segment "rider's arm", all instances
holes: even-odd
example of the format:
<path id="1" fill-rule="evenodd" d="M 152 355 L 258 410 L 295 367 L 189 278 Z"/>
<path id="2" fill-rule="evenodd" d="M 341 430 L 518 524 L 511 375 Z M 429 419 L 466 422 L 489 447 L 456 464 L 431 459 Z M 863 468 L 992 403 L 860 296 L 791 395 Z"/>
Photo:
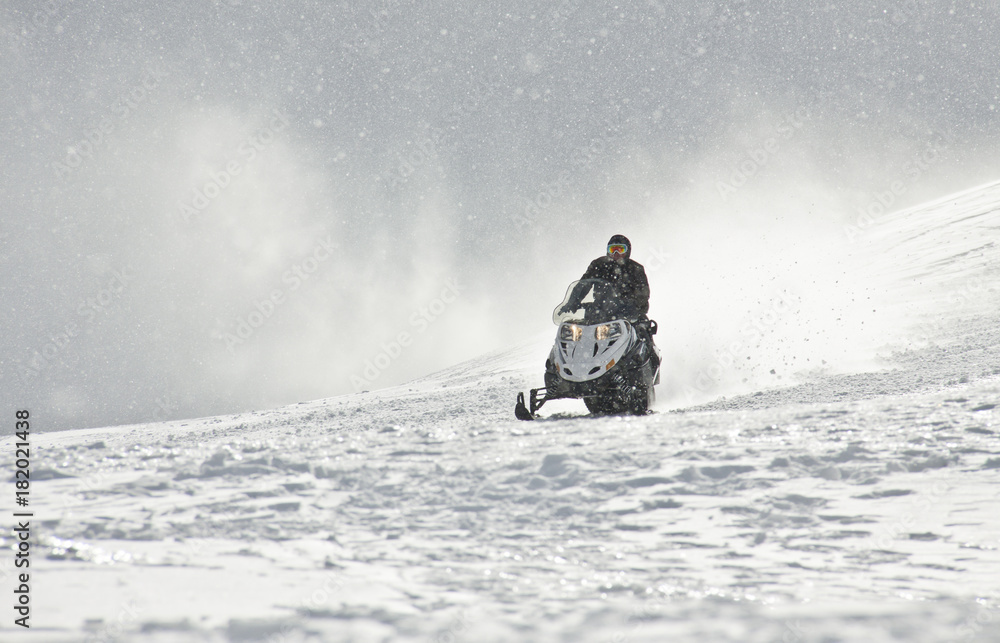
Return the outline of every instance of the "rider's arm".
<path id="1" fill-rule="evenodd" d="M 565 309 L 574 309 L 578 308 L 588 289 L 587 284 L 577 284 L 577 285 L 567 302 Z M 598 274 L 600 259 L 594 259 L 590 264 L 585 272 L 579 281 L 587 279 L 600 278 Z"/>
<path id="2" fill-rule="evenodd" d="M 636 269 L 634 274 L 635 282 L 634 299 L 636 307 L 641 314 L 647 314 L 649 307 L 650 290 L 647 278 L 643 267 L 639 264 L 635 264 Z"/>
<path id="3" fill-rule="evenodd" d="M 601 257 L 592 261 L 589 265 L 587 269 L 581 278 L 581 280 L 585 279 L 600 278 L 600 275 L 598 274 Z"/>

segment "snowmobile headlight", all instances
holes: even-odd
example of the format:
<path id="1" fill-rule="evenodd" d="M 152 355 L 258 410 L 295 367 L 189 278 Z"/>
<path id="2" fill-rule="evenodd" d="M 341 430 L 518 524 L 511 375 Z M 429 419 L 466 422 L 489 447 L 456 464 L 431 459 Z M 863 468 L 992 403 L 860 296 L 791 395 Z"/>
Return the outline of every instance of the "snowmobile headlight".
<path id="1" fill-rule="evenodd" d="M 620 324 L 605 324 L 597 326 L 595 330 L 595 338 L 598 340 L 612 339 L 621 335 L 622 331 Z"/>
<path id="2" fill-rule="evenodd" d="M 582 337 L 582 328 L 576 325 L 570 324 L 565 324 L 560 327 L 560 340 L 565 341 L 579 341 Z"/>

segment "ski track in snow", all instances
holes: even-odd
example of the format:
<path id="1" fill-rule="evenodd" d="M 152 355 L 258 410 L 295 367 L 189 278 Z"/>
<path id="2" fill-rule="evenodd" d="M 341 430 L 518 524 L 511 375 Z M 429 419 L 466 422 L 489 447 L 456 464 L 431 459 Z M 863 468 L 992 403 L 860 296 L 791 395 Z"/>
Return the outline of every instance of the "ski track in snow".
<path id="1" fill-rule="evenodd" d="M 878 222 L 869 239 L 890 248 L 871 269 L 895 271 L 901 299 L 924 302 L 913 323 L 938 320 L 924 340 L 886 350 L 883 371 L 810 376 L 797 384 L 642 417 L 587 418 L 582 402 L 552 402 L 534 424 L 513 420 L 514 393 L 538 385 L 550 335 L 399 387 L 258 412 L 198 420 L 33 435 L 33 633 L 3 623 L 0 638 L 5 640 L 240 641 L 1000 641 L 1000 383 L 999 280 L 993 273 L 1000 187 L 990 186 Z M 974 276 L 988 284 L 956 307 L 934 302 Z M 900 257 L 921 255 L 919 266 Z"/>

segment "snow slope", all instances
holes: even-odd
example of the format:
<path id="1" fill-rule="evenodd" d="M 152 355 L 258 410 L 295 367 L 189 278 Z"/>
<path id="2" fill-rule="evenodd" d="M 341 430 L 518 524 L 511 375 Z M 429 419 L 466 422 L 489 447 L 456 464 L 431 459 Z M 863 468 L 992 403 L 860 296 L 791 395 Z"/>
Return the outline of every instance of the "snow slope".
<path id="1" fill-rule="evenodd" d="M 550 334 L 406 385 L 266 411 L 188 421 L 33 435 L 35 535 L 32 633 L 14 630 L 11 616 L 0 623 L 1 640 L 246 641 L 1000 641 L 1000 429 L 994 426 L 1000 402 L 997 253 L 1000 183 L 875 221 L 860 241 L 879 250 L 859 268 L 884 276 L 911 325 L 879 353 L 880 368 L 867 372 L 801 372 L 794 385 L 719 399 L 698 407 L 677 408 L 677 396 L 655 416 L 588 418 L 581 402 L 553 402 L 533 424 L 513 420 L 514 393 L 539 383 Z"/>

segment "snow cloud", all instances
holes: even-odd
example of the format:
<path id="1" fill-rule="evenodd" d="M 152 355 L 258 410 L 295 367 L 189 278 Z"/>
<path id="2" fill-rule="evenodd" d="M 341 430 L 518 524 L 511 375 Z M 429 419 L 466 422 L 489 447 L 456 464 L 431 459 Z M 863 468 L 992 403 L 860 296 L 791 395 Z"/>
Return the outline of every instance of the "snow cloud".
<path id="1" fill-rule="evenodd" d="M 350 392 L 370 361 L 405 330 L 413 341 L 378 372 L 377 385 L 396 384 L 548 331 L 551 309 L 614 233 L 628 234 L 653 283 L 652 310 L 671 372 L 668 398 L 681 405 L 689 388 L 706 397 L 749 385 L 784 382 L 805 368 L 855 368 L 892 336 L 899 322 L 881 276 L 865 269 L 889 212 L 997 178 L 996 7 L 891 2 L 886 7 L 680 2 L 636 5 L 516 2 L 498 9 L 456 2 L 430 8 L 406 1 L 345 7 L 297 1 L 280 5 L 227 2 L 144 6 L 76 1 L 0 9 L 1 134 L 6 142 L 0 185 L 4 206 L 0 245 L 5 332 L 0 344 L 4 398 L 13 406 L 46 409 L 53 429 L 247 410 Z M 423 333 L 414 333 L 408 316 L 438 296 L 449 279 L 458 279 L 464 291 Z M 124 266 L 133 281 L 89 321 L 78 318 L 77 302 L 101 291 Z M 945 131 L 949 142 L 925 168 L 912 165 Z M 46 367 L 27 379 L 32 360 L 49 350 Z M 849 244 L 844 226 L 858 227 L 861 243 Z M 283 275 L 302 271 L 294 291 Z"/>

